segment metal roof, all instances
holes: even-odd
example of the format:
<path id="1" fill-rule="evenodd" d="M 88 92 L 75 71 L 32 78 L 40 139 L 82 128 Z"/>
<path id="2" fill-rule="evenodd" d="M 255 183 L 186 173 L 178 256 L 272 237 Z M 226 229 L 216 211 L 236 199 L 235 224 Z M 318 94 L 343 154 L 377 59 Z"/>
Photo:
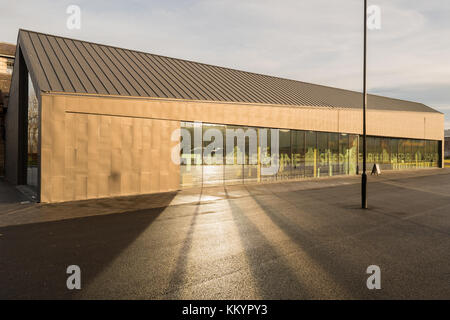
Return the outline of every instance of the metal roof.
<path id="1" fill-rule="evenodd" d="M 18 41 L 32 76 L 41 91 L 54 92 L 86 93 L 93 94 L 167 98 L 195 100 L 221 101 L 284 105 L 350 108 L 362 108 L 362 94 L 357 92 L 237 70 L 184 60 L 67 38 L 20 29 Z M 438 112 L 423 104 L 373 95 L 368 95 L 368 109 L 428 112 Z"/>

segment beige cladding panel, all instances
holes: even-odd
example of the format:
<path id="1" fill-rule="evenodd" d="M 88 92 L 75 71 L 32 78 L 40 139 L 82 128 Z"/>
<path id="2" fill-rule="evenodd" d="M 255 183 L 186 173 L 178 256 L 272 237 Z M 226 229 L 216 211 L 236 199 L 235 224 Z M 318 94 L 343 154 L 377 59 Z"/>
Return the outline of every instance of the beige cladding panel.
<path id="1" fill-rule="evenodd" d="M 310 107 L 272 106 L 266 105 L 132 98 L 61 94 L 42 94 L 41 202 L 51 202 L 135 194 L 141 194 L 177 190 L 179 186 L 179 167 L 171 159 L 172 147 L 178 143 L 179 139 L 171 140 L 171 135 L 180 125 L 180 121 L 199 121 L 212 123 L 350 133 L 357 134 L 362 133 L 362 114 L 360 110 Z M 368 135 L 443 140 L 443 115 L 438 113 L 386 111 L 372 110 L 368 109 Z"/>
<path id="2" fill-rule="evenodd" d="M 86 95 L 65 95 L 66 111 L 84 113 L 160 119 L 187 121 L 200 121 L 204 122 L 267 127 L 351 133 L 362 134 L 362 110 L 312 107 L 273 106 L 266 105 L 172 100 L 114 97 L 102 97 Z M 372 135 L 443 140 L 443 115 L 439 113 L 397 111 L 371 110 L 369 105 L 367 117 L 367 134 Z"/>
<path id="3" fill-rule="evenodd" d="M 171 142 L 171 133 L 180 127 L 177 121 L 81 113 L 65 112 L 66 101 L 65 97 L 45 96 L 42 103 L 42 109 L 41 202 L 55 202 L 139 194 L 177 190 L 179 186 L 179 168 L 171 159 L 171 150 L 179 141 Z M 90 99 L 88 105 L 92 107 Z M 78 101 L 81 105 L 84 101 Z"/>

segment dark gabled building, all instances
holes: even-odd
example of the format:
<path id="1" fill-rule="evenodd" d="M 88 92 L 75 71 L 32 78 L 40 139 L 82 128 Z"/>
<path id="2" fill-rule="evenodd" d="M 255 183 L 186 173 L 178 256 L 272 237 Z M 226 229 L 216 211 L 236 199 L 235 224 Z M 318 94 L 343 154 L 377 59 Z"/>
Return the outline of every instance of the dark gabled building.
<path id="1" fill-rule="evenodd" d="M 4 170 L 5 141 L 4 112 L 8 102 L 9 93 L 10 87 L 11 77 L 13 69 L 16 46 L 12 44 L 6 43 L 0 43 L 0 176 L 3 176 Z"/>
<path id="2" fill-rule="evenodd" d="M 448 130 L 445 130 L 444 137 L 445 141 L 444 146 L 444 153 L 445 159 L 449 159 L 450 157 L 450 129 L 446 129 Z"/>

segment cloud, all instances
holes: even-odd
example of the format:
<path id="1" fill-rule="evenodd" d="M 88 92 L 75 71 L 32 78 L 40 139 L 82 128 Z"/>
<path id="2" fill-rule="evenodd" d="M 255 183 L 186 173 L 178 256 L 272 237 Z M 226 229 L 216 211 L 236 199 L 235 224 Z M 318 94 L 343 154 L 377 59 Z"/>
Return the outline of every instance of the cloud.
<path id="1" fill-rule="evenodd" d="M 286 0 L 282 2 L 271 0 L 218 0 L 150 1 L 136 0 L 126 1 L 58 1 L 42 0 L 38 1 L 3 1 L 0 5 L 0 40 L 15 42 L 19 27 L 55 34 L 213 64 L 354 90 L 362 90 L 362 1 L 356 0 L 341 1 L 325 0 L 308 1 Z M 437 108 L 450 105 L 450 99 L 444 90 L 450 85 L 450 65 L 448 61 L 450 48 L 450 21 L 446 13 L 450 12 L 450 1 L 388 0 L 372 1 L 381 7 L 382 30 L 368 32 L 368 85 L 369 91 L 403 99 L 416 100 Z M 65 28 L 66 16 L 65 9 L 70 4 L 80 5 L 82 12 L 82 30 L 70 31 Z M 450 114 L 446 114 L 446 120 L 450 120 Z"/>
<path id="2" fill-rule="evenodd" d="M 443 105 L 449 104 L 450 100 L 450 78 L 447 83 L 439 83 L 411 81 L 411 83 L 397 86 L 395 85 L 385 85 L 378 87 L 373 87 L 370 92 L 377 94 L 390 96 L 394 95 L 401 99 L 410 99 L 414 101 L 425 103 L 432 105 Z"/>
<path id="3" fill-rule="evenodd" d="M 450 130 L 450 120 L 445 120 L 444 124 L 445 128 L 445 130 Z M 446 119 L 448 119 L 447 117 Z"/>

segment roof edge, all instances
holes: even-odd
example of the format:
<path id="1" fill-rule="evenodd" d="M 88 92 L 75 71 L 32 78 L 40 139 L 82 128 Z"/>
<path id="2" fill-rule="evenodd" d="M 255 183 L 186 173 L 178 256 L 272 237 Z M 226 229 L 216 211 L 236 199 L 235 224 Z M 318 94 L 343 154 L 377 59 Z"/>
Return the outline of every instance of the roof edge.
<path id="1" fill-rule="evenodd" d="M 129 51 L 174 60 L 192 63 L 238 72 L 266 77 L 286 81 L 330 89 L 362 95 L 362 92 L 314 83 L 307 82 L 265 74 L 226 67 L 190 60 L 180 58 L 170 57 L 158 54 L 151 53 L 140 50 L 126 48 L 107 44 L 73 38 L 31 30 L 19 28 L 18 38 L 20 38 L 20 33 L 25 32 L 60 38 L 74 41 L 73 40 L 100 46 Z M 423 103 L 419 102 L 374 94 L 368 94 L 368 97 L 375 97 L 388 99 L 403 102 L 418 104 L 431 109 L 430 111 L 420 111 L 444 114 L 443 113 Z M 340 108 L 347 109 L 346 107 L 330 107 L 333 108 Z M 244 102 L 231 102 L 234 103 L 246 103 Z M 218 101 L 212 100 L 215 102 L 225 102 L 223 101 Z M 264 104 L 268 106 L 273 104 Z M 196 100 L 188 100 L 192 102 Z M 362 101 L 361 103 L 361 109 L 362 107 Z M 277 103 L 272 105 L 278 105 Z M 17 45 L 19 45 L 19 40 Z"/>
<path id="2" fill-rule="evenodd" d="M 361 109 L 349 107 L 320 106 L 316 105 L 302 105 L 280 104 L 257 103 L 253 102 L 224 101 L 208 100 L 183 99 L 175 98 L 150 97 L 138 96 L 113 95 L 109 94 L 89 93 L 66 92 L 53 91 L 41 91 L 42 96 L 60 95 L 67 96 L 78 96 L 92 98 L 101 98 L 122 99 L 145 100 L 165 101 L 174 102 L 201 103 L 230 104 L 257 106 L 282 107 L 289 108 L 299 108 L 322 109 L 354 111 L 358 110 L 362 111 L 362 106 Z M 427 113 L 434 113 L 434 112 L 415 111 L 407 110 L 388 110 L 371 108 L 369 107 L 366 111 L 389 112 L 396 112 Z M 435 113 L 443 114 L 437 110 Z"/>

